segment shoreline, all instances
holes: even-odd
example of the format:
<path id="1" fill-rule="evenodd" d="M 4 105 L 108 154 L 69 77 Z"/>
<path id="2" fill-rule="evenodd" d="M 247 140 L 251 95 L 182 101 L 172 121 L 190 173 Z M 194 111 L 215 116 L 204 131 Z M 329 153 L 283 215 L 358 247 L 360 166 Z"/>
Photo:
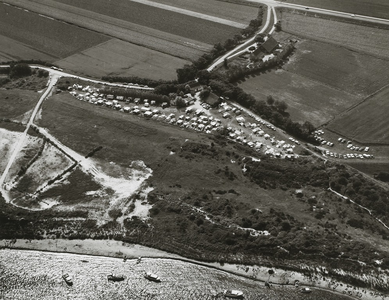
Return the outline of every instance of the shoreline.
<path id="1" fill-rule="evenodd" d="M 317 280 L 313 282 L 301 273 L 295 271 L 291 271 L 273 268 L 274 274 L 270 275 L 268 272 L 270 268 L 266 267 L 231 264 L 209 263 L 186 258 L 182 256 L 164 251 L 136 244 L 130 244 L 123 242 L 112 240 L 93 240 L 89 239 L 81 240 L 69 240 L 59 239 L 51 240 L 47 239 L 39 240 L 33 240 L 19 239 L 11 245 L 6 244 L 4 248 L 15 250 L 27 250 L 58 253 L 73 255 L 82 255 L 114 258 L 119 259 L 136 259 L 139 257 L 155 259 L 170 259 L 198 265 L 223 271 L 259 282 L 265 282 L 269 281 L 272 285 L 287 286 L 294 287 L 296 281 L 299 283 L 297 287 L 301 288 L 303 286 L 309 287 L 313 290 L 321 290 L 354 299 L 366 299 L 371 300 L 386 299 L 381 295 L 371 290 L 354 287 L 343 282 L 330 279 L 331 278 L 314 278 Z"/>

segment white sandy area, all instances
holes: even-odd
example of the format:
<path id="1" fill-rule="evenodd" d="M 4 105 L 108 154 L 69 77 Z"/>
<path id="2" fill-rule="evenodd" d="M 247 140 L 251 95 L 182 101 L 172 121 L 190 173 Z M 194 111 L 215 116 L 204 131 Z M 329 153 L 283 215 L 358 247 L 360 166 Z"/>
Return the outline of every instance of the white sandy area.
<path id="1" fill-rule="evenodd" d="M 275 274 L 269 275 L 270 267 L 256 266 L 251 266 L 232 264 L 206 263 L 184 258 L 184 257 L 164 251 L 140 245 L 110 240 L 93 240 L 89 239 L 83 240 L 65 240 L 61 239 L 49 240 L 27 240 L 21 239 L 16 241 L 12 246 L 13 248 L 50 251 L 55 252 L 68 252 L 72 253 L 112 257 L 133 259 L 138 257 L 159 258 L 170 258 L 195 263 L 214 268 L 226 271 L 239 275 L 265 282 L 269 280 L 272 285 L 277 284 L 285 284 L 294 285 L 297 280 L 299 287 L 304 286 L 310 286 L 313 290 L 321 289 L 348 296 L 352 299 L 363 299 L 372 300 L 385 299 L 383 296 L 369 289 L 355 288 L 345 283 L 338 281 L 326 276 L 325 278 L 319 275 L 309 278 L 298 272 L 272 268 Z M 4 241 L 5 244 L 10 241 Z"/>

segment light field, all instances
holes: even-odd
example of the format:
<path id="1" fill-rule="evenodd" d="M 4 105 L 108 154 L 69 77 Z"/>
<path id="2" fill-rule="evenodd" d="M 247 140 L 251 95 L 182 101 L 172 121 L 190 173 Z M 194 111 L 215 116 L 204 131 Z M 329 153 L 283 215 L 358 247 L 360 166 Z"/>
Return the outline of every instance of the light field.
<path id="1" fill-rule="evenodd" d="M 270 95 L 276 100 L 285 102 L 288 106 L 287 112 L 289 112 L 292 120 L 301 122 L 310 121 L 313 125 L 318 126 L 330 120 L 333 116 L 347 108 L 355 101 L 355 97 L 351 95 L 327 86 L 324 84 L 299 75 L 282 70 L 279 70 L 253 77 L 248 78 L 243 82 L 239 86 L 248 93 L 252 95 L 257 99 L 266 101 L 266 97 Z"/>
<path id="2" fill-rule="evenodd" d="M 38 56 L 37 52 L 46 54 L 46 57 L 64 57 L 85 49 L 107 40 L 108 38 L 100 34 L 93 32 L 74 26 L 43 17 L 35 13 L 28 12 L 11 6 L 0 5 L 0 34 L 12 40 L 10 45 L 6 43 L 10 40 L 0 39 L 1 44 L 5 43 L 6 52 L 12 52 L 14 44 L 16 44 L 16 56 L 20 56 L 17 53 L 23 54 L 23 58 L 28 59 L 32 56 Z M 30 54 L 27 50 L 29 47 L 33 49 Z M 22 48 L 19 43 L 26 45 Z"/>
<path id="3" fill-rule="evenodd" d="M 348 112 L 337 117 L 334 121 L 329 124 L 328 128 L 333 131 L 356 140 L 361 143 L 368 144 L 368 143 L 377 144 L 389 144 L 389 120 L 388 116 L 389 106 L 389 86 L 375 95 L 349 111 Z"/>
<path id="4" fill-rule="evenodd" d="M 341 22 L 327 19 L 307 16 L 297 12 L 296 13 L 284 12 L 281 15 L 280 19 L 282 23 L 282 30 L 290 33 L 312 39 L 345 47 L 372 55 L 385 58 L 389 58 L 388 38 L 388 32 L 387 30 Z"/>
<path id="5" fill-rule="evenodd" d="M 74 71 L 81 74 L 98 77 L 106 75 L 136 76 L 153 79 L 162 79 L 171 80 L 176 79 L 176 69 L 181 67 L 185 64 L 189 64 L 191 62 L 162 53 L 126 42 L 115 39 L 112 39 L 104 43 L 68 57 L 62 60 L 56 62 L 56 64 L 65 69 Z"/>
<path id="6" fill-rule="evenodd" d="M 358 97 L 364 97 L 372 94 L 389 83 L 389 61 L 353 51 L 349 50 L 345 48 L 321 42 L 307 40 L 303 40 L 296 44 L 297 51 L 293 54 L 290 62 L 284 67 L 287 71 L 292 72 L 310 79 L 357 96 Z"/>
<path id="7" fill-rule="evenodd" d="M 389 19 L 389 2 L 386 0 L 341 0 L 343 1 L 335 0 L 282 0 L 285 2 L 315 7 L 345 12 L 370 16 Z"/>
<path id="8" fill-rule="evenodd" d="M 206 20 L 197 18 L 172 11 L 170 11 L 131 1 L 112 0 L 108 2 L 103 0 L 95 0 L 92 6 L 88 0 L 56 0 L 57 2 L 111 17 L 117 19 L 132 23 L 182 37 L 213 45 L 218 42 L 222 42 L 238 33 L 241 29 Z"/>

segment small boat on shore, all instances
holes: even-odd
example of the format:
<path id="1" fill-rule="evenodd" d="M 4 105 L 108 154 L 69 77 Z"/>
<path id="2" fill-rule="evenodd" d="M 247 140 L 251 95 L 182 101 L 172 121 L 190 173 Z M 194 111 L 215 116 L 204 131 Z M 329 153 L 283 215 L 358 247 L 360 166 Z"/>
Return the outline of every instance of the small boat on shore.
<path id="1" fill-rule="evenodd" d="M 145 272 L 147 273 L 143 276 L 147 279 L 151 281 L 157 282 L 161 282 L 160 278 L 155 274 L 150 272 Z"/>
<path id="2" fill-rule="evenodd" d="M 301 292 L 304 293 L 311 293 L 312 291 L 309 287 L 305 287 L 301 289 Z"/>
<path id="3" fill-rule="evenodd" d="M 224 290 L 223 295 L 225 296 L 223 297 L 238 299 L 243 299 L 244 297 L 243 292 L 238 290 L 233 290 L 227 289 L 229 290 Z"/>
<path id="4" fill-rule="evenodd" d="M 72 277 L 67 273 L 66 273 L 62 275 L 62 277 L 66 283 L 67 285 L 72 286 L 73 284 Z"/>
<path id="5" fill-rule="evenodd" d="M 112 281 L 117 282 L 124 281 L 124 279 L 125 279 L 123 275 L 117 275 L 109 274 L 111 275 L 107 275 L 107 277 L 108 281 Z"/>

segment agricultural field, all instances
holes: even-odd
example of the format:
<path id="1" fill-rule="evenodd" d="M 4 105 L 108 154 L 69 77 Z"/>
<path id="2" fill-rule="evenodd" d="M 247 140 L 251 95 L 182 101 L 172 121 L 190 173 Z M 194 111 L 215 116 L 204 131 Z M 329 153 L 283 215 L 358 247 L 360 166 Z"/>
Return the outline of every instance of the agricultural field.
<path id="1" fill-rule="evenodd" d="M 142 26 L 154 29 L 178 36 L 191 39 L 212 45 L 218 42 L 222 42 L 238 33 L 240 29 L 235 27 L 229 26 L 215 22 L 197 18 L 172 11 L 170 11 L 131 1 L 127 1 L 113 0 L 109 2 L 103 1 L 95 1 L 92 6 L 88 0 L 75 1 L 73 0 L 55 0 L 58 2 L 93 12 L 136 24 Z"/>
<path id="2" fill-rule="evenodd" d="M 307 38 L 333 44 L 350 49 L 386 59 L 389 59 L 389 50 L 387 46 L 387 30 L 368 26 L 359 25 L 343 22 L 330 20 L 325 18 L 307 16 L 300 12 L 287 10 L 282 10 L 279 18 L 282 23 L 282 30 L 286 32 Z"/>
<path id="3" fill-rule="evenodd" d="M 367 97 L 388 84 L 389 80 L 389 60 L 381 59 L 368 55 L 349 50 L 349 49 L 318 41 L 301 39 L 295 46 L 297 50 L 293 54 L 289 63 L 284 66 L 284 69 L 288 71 L 321 83 L 338 90 L 354 95 L 358 98 L 363 97 Z M 297 38 L 291 36 L 285 38 Z M 283 33 L 279 36 L 283 38 Z"/>
<path id="4" fill-rule="evenodd" d="M 130 259 L 125 262 L 121 259 L 105 257 L 18 250 L 0 250 L 1 261 L 6 263 L 0 263 L 2 268 L 0 289 L 6 299 L 22 300 L 27 298 L 52 299 L 106 299 L 196 299 L 200 300 L 215 299 L 215 295 L 228 288 L 242 290 L 248 300 L 266 299 L 271 300 L 287 300 L 308 299 L 324 300 L 329 299 L 340 300 L 349 299 L 345 296 L 318 290 L 311 294 L 303 294 L 293 286 L 274 286 L 270 289 L 266 288 L 263 283 L 215 269 L 177 260 L 143 258 L 141 263 L 137 264 L 135 259 Z M 155 272 L 161 279 L 160 283 L 150 282 L 143 277 L 146 271 Z M 106 279 L 108 274 L 125 275 L 125 280 L 121 282 L 110 282 Z M 61 276 L 65 273 L 69 273 L 73 277 L 74 286 L 67 286 Z"/>
<path id="5" fill-rule="evenodd" d="M 138 76 L 143 78 L 172 80 L 176 78 L 176 69 L 181 67 L 185 64 L 189 64 L 189 61 L 185 60 L 133 44 L 116 39 L 113 39 L 106 42 L 78 53 L 56 62 L 56 64 L 62 68 L 73 71 L 79 74 L 87 75 L 96 77 L 100 77 L 106 75 L 133 76 Z"/>
<path id="6" fill-rule="evenodd" d="M 387 113 L 389 109 L 389 101 L 387 101 L 389 94 L 389 88 L 387 87 L 357 106 L 340 115 L 333 121 L 329 124 L 328 128 L 333 131 L 353 139 L 361 143 L 370 144 L 389 144 L 389 120 L 387 116 Z"/>
<path id="7" fill-rule="evenodd" d="M 321 8 L 346 12 L 349 13 L 358 14 L 389 19 L 389 5 L 388 1 L 384 0 L 344 0 L 340 1 L 336 0 L 281 0 L 281 1 L 289 3 L 304 5 Z"/>
<path id="8" fill-rule="evenodd" d="M 0 5 L 0 34 L 25 45 L 33 49 L 32 56 L 38 51 L 44 53 L 48 56 L 53 56 L 59 58 L 67 56 L 105 41 L 108 39 L 106 36 L 74 26 L 43 17 L 35 13 L 30 12 L 10 6 Z M 24 58 L 29 59 L 27 52 Z"/>
<path id="9" fill-rule="evenodd" d="M 1 47 L 0 52 L 0 62 L 6 62 L 14 60 L 20 60 L 28 58 L 29 59 L 33 59 L 47 61 L 52 61 L 57 58 L 53 56 L 42 52 L 38 49 L 34 49 L 30 47 L 11 38 L 7 37 L 3 35 L 0 35 L 0 43 Z"/>
<path id="10" fill-rule="evenodd" d="M 287 112 L 290 114 L 292 120 L 301 122 L 310 121 L 314 126 L 318 126 L 331 120 L 333 116 L 344 110 L 357 101 L 356 97 L 352 95 L 328 86 L 320 82 L 314 81 L 309 78 L 283 70 L 277 70 L 256 76 L 247 78 L 238 85 L 257 99 L 266 101 L 267 96 L 271 95 L 275 99 L 279 101 L 284 101 L 288 106 Z"/>
<path id="11" fill-rule="evenodd" d="M 172 6 L 184 9 L 217 17 L 236 22 L 240 22 L 247 25 L 251 20 L 256 18 L 258 11 L 251 6 L 242 5 L 233 3 L 223 2 L 216 0 L 198 0 L 194 1 L 190 0 L 151 0 L 154 2 Z"/>
<path id="12" fill-rule="evenodd" d="M 365 98 L 387 85 L 389 81 L 389 61 L 325 42 L 302 38 L 283 32 L 274 35 L 278 41 L 297 40 L 296 49 L 281 69 L 251 76 L 239 84 L 244 90 L 261 100 L 266 100 L 267 96 L 271 95 L 277 100 L 286 102 L 292 120 L 304 122 L 309 120 L 314 126 L 319 126 L 330 121 L 337 115 L 360 102 Z"/>
<path id="13" fill-rule="evenodd" d="M 41 94 L 31 91 L 27 90 L 13 89 L 10 90 L 0 89 L 0 108 L 1 106 L 0 114 L 0 118 L 4 118 L 13 119 L 21 121 L 30 115 L 27 113 L 32 110 L 35 106 L 39 99 Z"/>

